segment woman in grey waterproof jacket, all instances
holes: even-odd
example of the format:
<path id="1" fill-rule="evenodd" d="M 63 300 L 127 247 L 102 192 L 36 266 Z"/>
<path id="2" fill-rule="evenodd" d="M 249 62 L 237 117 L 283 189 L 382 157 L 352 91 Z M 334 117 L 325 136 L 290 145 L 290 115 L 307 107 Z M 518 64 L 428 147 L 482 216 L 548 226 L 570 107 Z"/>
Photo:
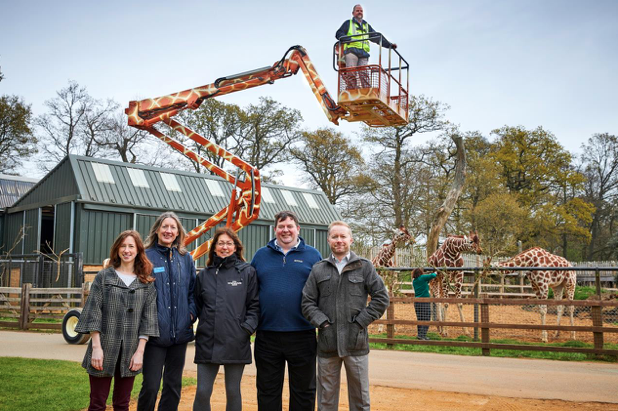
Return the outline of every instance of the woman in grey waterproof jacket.
<path id="1" fill-rule="evenodd" d="M 227 403 L 226 410 L 242 410 L 240 384 L 245 364 L 251 363 L 250 337 L 257 327 L 259 316 L 259 306 L 257 278 L 255 270 L 251 265 L 245 262 L 242 255 L 243 247 L 236 233 L 228 228 L 220 228 L 215 233 L 209 252 L 207 267 L 200 272 L 197 278 L 195 290 L 195 299 L 199 320 L 195 343 L 196 347 L 195 362 L 198 366 L 198 383 L 194 403 L 194 410 L 210 410 L 210 400 L 216 376 L 221 364 L 225 369 L 225 379 Z"/>

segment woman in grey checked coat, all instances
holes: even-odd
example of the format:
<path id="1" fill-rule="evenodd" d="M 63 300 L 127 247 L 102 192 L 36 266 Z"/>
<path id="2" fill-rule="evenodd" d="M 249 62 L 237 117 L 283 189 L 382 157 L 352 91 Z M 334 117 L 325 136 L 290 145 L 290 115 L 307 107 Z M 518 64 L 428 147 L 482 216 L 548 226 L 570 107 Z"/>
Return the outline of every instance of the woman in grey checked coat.
<path id="1" fill-rule="evenodd" d="M 98 273 L 91 287 L 90 293 L 76 328 L 79 333 L 91 333 L 91 339 L 82 364 L 89 374 L 91 387 L 89 411 L 105 410 L 112 379 L 114 379 L 113 406 L 115 410 L 127 410 L 135 376 L 141 372 L 145 345 L 149 337 L 159 336 L 156 303 L 156 292 L 151 274 L 152 265 L 146 256 L 139 232 L 128 230 L 121 233 L 112 246 L 110 253 L 110 265 Z"/>

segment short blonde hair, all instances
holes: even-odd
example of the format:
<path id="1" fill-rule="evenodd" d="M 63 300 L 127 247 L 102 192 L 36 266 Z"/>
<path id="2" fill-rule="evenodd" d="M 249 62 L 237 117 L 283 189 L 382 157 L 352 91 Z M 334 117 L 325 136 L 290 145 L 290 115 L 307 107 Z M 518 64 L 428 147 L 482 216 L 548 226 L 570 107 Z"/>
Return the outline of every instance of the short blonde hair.
<path id="1" fill-rule="evenodd" d="M 330 234 L 332 227 L 337 226 L 343 226 L 348 228 L 350 235 L 351 236 L 352 236 L 352 232 L 351 228 L 346 222 L 342 221 L 334 221 L 328 226 L 328 230 L 327 235 L 330 236 Z"/>

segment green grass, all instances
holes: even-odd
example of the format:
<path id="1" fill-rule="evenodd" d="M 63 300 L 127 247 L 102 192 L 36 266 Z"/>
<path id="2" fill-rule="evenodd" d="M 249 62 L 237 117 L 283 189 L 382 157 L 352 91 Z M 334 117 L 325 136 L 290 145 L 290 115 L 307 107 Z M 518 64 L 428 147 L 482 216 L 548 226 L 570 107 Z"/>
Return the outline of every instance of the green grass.
<path id="1" fill-rule="evenodd" d="M 615 362 L 617 359 L 613 356 L 598 357 L 594 355 L 582 353 L 569 353 L 557 352 L 491 349 L 490 357 L 529 358 L 570 361 L 602 361 Z M 438 353 L 458 355 L 477 356 L 482 354 L 481 348 L 459 347 L 451 347 L 424 345 L 415 345 L 401 344 L 399 345 L 394 345 L 393 350 L 420 352 Z M 508 339 L 490 339 L 491 343 L 527 346 L 537 346 L 541 344 L 540 342 L 522 342 L 518 340 Z M 544 346 L 565 347 L 593 348 L 593 344 L 586 343 L 579 341 L 570 341 L 562 343 L 548 343 Z M 471 337 L 461 336 L 455 339 L 442 338 L 436 333 L 427 333 L 432 340 L 441 341 L 456 341 L 475 342 Z M 387 349 L 387 344 L 383 343 L 370 343 L 371 349 Z M 416 337 L 406 336 L 395 336 L 394 339 L 411 340 L 416 340 Z M 610 349 L 618 349 L 618 344 L 609 344 L 605 343 L 603 348 Z M 372 338 L 386 338 L 386 334 L 371 335 Z"/>
<path id="2" fill-rule="evenodd" d="M 89 380 L 86 372 L 79 363 L 59 360 L 46 360 L 6 357 L 0 357 L 0 411 L 38 411 L 42 409 L 49 411 L 77 411 L 85 409 L 89 403 Z M 136 398 L 141 387 L 142 379 L 141 374 L 136 377 L 132 394 L 132 398 Z M 197 381 L 193 378 L 183 378 L 183 386 L 195 385 Z"/>

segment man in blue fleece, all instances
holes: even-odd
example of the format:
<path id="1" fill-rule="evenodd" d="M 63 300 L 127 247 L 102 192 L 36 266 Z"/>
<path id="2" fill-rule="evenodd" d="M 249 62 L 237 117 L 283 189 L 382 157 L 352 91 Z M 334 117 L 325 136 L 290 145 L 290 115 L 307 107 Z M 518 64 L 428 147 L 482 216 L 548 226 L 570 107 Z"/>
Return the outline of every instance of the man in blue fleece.
<path id="1" fill-rule="evenodd" d="M 282 411 L 282 394 L 286 361 L 288 368 L 290 398 L 289 411 L 311 411 L 315 409 L 316 375 L 316 357 L 317 345 L 315 329 L 304 317 L 301 311 L 302 291 L 314 263 L 322 259 L 320 253 L 299 237 L 300 227 L 297 215 L 291 211 L 282 211 L 275 216 L 275 238 L 257 251 L 251 263 L 256 270 L 259 284 L 260 318 L 256 336 L 254 351 L 257 373 L 256 381 L 259 411 Z"/>

